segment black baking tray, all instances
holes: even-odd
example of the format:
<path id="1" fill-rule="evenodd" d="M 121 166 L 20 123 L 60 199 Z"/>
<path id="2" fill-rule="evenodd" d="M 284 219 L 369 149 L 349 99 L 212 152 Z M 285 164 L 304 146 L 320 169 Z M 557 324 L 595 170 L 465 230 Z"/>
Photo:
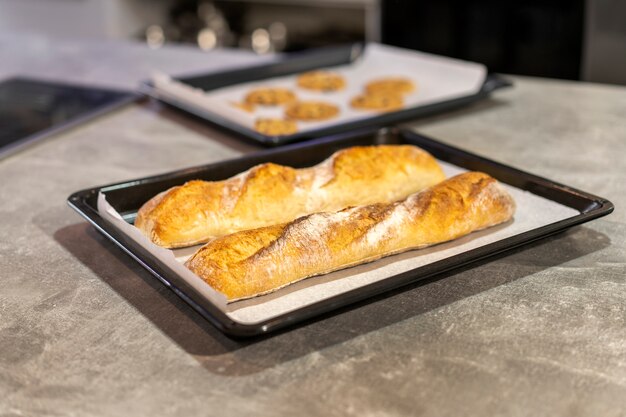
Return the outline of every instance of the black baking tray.
<path id="1" fill-rule="evenodd" d="M 384 113 L 353 121 L 284 136 L 267 136 L 219 115 L 172 97 L 160 94 L 149 81 L 142 83 L 141 92 L 174 107 L 252 140 L 268 146 L 276 146 L 367 128 L 381 128 L 417 118 L 451 110 L 484 99 L 497 89 L 512 86 L 510 81 L 496 74 L 488 74 L 481 88 L 477 93 L 453 99 L 422 106 L 407 108 L 402 110 Z M 286 54 L 275 62 L 241 69 L 208 74 L 175 78 L 176 80 L 196 88 L 209 91 L 246 82 L 254 81 L 295 74 L 312 70 L 350 64 L 359 58 L 367 46 L 363 44 L 355 44 L 335 47 L 321 48 L 299 53 Z"/>
<path id="2" fill-rule="evenodd" d="M 235 159 L 176 171 L 156 176 L 82 190 L 71 195 L 68 199 L 69 205 L 179 296 L 210 322 L 225 333 L 234 336 L 250 336 L 267 333 L 410 283 L 430 277 L 506 251 L 564 230 L 575 225 L 609 214 L 613 209 L 613 204 L 605 199 L 534 175 L 462 150 L 408 130 L 385 129 L 378 131 L 363 131 L 326 138 L 314 142 L 290 145 L 279 149 L 272 149 Z M 333 297 L 256 324 L 244 324 L 234 321 L 198 293 L 162 262 L 101 218 L 97 210 L 97 199 L 99 192 L 105 193 L 108 202 L 131 224 L 139 207 L 154 195 L 171 187 L 193 179 L 223 180 L 260 163 L 270 162 L 297 167 L 310 166 L 320 162 L 337 150 L 352 146 L 391 143 L 416 145 L 426 150 L 438 159 L 467 169 L 485 172 L 503 182 L 575 209 L 580 214 L 567 219 L 482 246 L 442 260 Z"/>

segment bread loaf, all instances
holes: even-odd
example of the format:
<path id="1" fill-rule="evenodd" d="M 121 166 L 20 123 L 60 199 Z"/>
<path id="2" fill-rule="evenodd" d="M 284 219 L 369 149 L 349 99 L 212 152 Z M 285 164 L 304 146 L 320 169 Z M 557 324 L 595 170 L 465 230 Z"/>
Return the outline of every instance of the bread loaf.
<path id="1" fill-rule="evenodd" d="M 349 206 L 396 201 L 445 179 L 441 168 L 432 156 L 419 148 L 408 145 L 381 145 L 349 148 L 337 152 L 323 162 L 310 168 L 296 169 L 269 163 L 256 166 L 230 179 L 215 182 L 191 181 L 181 186 L 174 187 L 156 196 L 142 206 L 134 224 L 156 244 L 170 248 L 184 247 L 206 242 L 213 238 L 242 230 L 251 229 L 290 221 L 301 216 L 316 212 L 339 210 Z"/>
<path id="2" fill-rule="evenodd" d="M 332 213 L 318 213 L 309 215 L 288 223 L 240 232 L 219 238 L 203 246 L 186 262 L 186 266 L 216 290 L 224 294 L 231 301 L 252 297 L 270 292 L 300 280 L 377 259 L 388 255 L 452 240 L 472 232 L 507 221 L 513 216 L 515 204 L 512 198 L 495 179 L 483 173 L 469 172 L 449 179 L 399 202 L 355 207 Z"/>

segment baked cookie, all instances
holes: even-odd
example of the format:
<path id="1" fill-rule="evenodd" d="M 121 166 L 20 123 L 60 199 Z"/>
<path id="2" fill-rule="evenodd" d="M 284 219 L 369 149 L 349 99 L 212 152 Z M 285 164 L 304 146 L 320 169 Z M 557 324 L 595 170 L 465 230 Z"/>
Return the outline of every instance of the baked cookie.
<path id="1" fill-rule="evenodd" d="M 306 89 L 324 92 L 332 92 L 341 90 L 345 88 L 346 84 L 344 77 L 339 74 L 327 71 L 323 71 L 313 71 L 302 74 L 298 76 L 297 81 L 298 86 Z"/>
<path id="2" fill-rule="evenodd" d="M 253 113 L 256 109 L 256 106 L 253 104 L 245 102 L 231 102 L 232 106 L 249 113 Z"/>
<path id="3" fill-rule="evenodd" d="M 258 105 L 273 106 L 282 105 L 294 101 L 296 98 L 295 94 L 289 89 L 277 87 L 266 87 L 262 88 L 258 88 L 251 91 L 246 95 L 244 102 L 249 104 Z"/>
<path id="4" fill-rule="evenodd" d="M 275 118 L 260 118 L 255 121 L 254 129 L 258 132 L 270 136 L 277 136 L 288 135 L 296 133 L 298 130 L 296 122 L 292 120 L 279 119 Z"/>
<path id="5" fill-rule="evenodd" d="M 350 105 L 354 108 L 360 110 L 389 111 L 397 110 L 404 106 L 404 99 L 398 94 L 365 94 L 354 97 L 350 102 Z"/>
<path id="6" fill-rule="evenodd" d="M 413 92 L 416 88 L 415 84 L 409 79 L 398 77 L 391 77 L 376 80 L 369 82 L 365 87 L 365 91 L 369 94 L 407 94 Z"/>
<path id="7" fill-rule="evenodd" d="M 330 103 L 318 101 L 303 101 L 301 102 L 297 102 L 292 104 L 287 107 L 285 113 L 288 118 L 293 119 L 307 121 L 318 121 L 330 119 L 336 117 L 339 113 L 339 107 Z"/>

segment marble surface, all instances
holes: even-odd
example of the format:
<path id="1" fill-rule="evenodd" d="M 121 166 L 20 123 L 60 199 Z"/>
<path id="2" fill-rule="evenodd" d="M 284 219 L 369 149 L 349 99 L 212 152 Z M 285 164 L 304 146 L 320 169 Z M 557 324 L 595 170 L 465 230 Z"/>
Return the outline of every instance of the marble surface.
<path id="1" fill-rule="evenodd" d="M 66 196 L 79 189 L 233 157 L 256 149 L 154 103 L 133 104 L 66 132 L 0 162 L 0 416 L 188 416 L 203 415 L 308 416 L 457 416 L 461 415 L 562 416 L 626 416 L 626 188 L 626 88 L 512 76 L 516 87 L 496 93 L 491 99 L 464 109 L 409 124 L 420 132 L 529 171 L 603 196 L 616 203 L 615 213 L 501 257 L 348 308 L 271 337 L 250 341 L 235 341 L 220 334 L 142 268 L 104 238 L 65 205 Z M 254 61 L 256 57 L 230 51 L 205 54 L 185 48 L 150 51 L 137 44 L 66 42 L 53 44 L 43 39 L 0 37 L 0 78 L 23 74 L 118 86 L 132 86 L 154 67 L 172 72 L 215 68 Z"/>

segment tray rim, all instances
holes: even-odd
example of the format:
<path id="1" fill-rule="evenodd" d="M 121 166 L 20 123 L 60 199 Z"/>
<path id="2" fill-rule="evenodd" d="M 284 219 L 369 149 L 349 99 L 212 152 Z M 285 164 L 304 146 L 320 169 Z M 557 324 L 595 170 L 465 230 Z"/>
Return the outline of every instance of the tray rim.
<path id="1" fill-rule="evenodd" d="M 610 214 L 614 209 L 614 205 L 606 199 L 489 159 L 409 130 L 392 129 L 393 134 L 400 135 L 402 139 L 416 140 L 472 162 L 489 165 L 492 169 L 501 170 L 532 185 L 588 202 L 587 207 L 580 209 L 564 203 L 560 203 L 578 210 L 580 214 L 473 249 L 334 296 L 257 323 L 239 323 L 204 299 L 197 301 L 198 293 L 179 279 L 155 257 L 125 236 L 100 216 L 96 208 L 87 203 L 87 198 L 92 198 L 101 191 L 110 191 L 163 180 L 174 176 L 213 169 L 235 162 L 250 162 L 281 154 L 287 155 L 306 148 L 330 146 L 339 142 L 379 134 L 381 130 L 371 130 L 340 135 L 311 143 L 301 143 L 281 148 L 257 152 L 240 157 L 152 176 L 85 189 L 75 192 L 68 197 L 67 203 L 98 230 L 146 269 L 216 327 L 227 335 L 237 337 L 249 337 L 268 333 L 357 302 L 365 300 L 403 286 L 454 270 L 547 237 L 579 224 Z M 535 193 L 527 188 L 516 187 Z M 509 182 L 495 176 L 499 181 Z"/>
<path id="2" fill-rule="evenodd" d="M 304 141 L 365 128 L 382 128 L 390 125 L 455 109 L 475 102 L 487 97 L 495 90 L 514 86 L 513 82 L 496 73 L 487 73 L 481 89 L 476 93 L 433 103 L 381 114 L 376 114 L 370 117 L 297 133 L 291 135 L 277 136 L 264 135 L 220 115 L 166 95 L 160 94 L 151 81 L 142 81 L 138 92 L 169 106 L 197 117 L 214 125 L 266 146 L 272 147 Z M 355 43 L 338 46 L 318 48 L 302 52 L 281 55 L 277 61 L 248 67 L 205 74 L 197 74 L 171 78 L 184 83 L 203 79 L 213 86 L 206 91 L 237 84 L 233 79 L 245 82 L 292 74 L 300 72 L 349 64 L 361 56 L 367 47 L 367 43 Z"/>

